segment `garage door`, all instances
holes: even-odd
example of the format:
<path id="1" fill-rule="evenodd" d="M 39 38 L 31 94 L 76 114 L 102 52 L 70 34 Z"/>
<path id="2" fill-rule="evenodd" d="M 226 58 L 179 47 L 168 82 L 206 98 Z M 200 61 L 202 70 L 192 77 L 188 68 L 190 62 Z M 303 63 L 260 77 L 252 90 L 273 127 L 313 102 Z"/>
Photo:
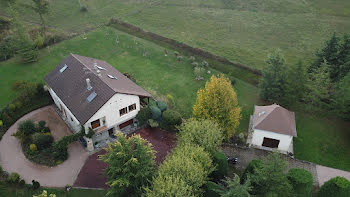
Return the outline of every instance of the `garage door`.
<path id="1" fill-rule="evenodd" d="M 279 143 L 280 141 L 275 139 L 269 138 L 264 137 L 263 143 L 262 146 L 273 148 L 278 148 Z"/>
<path id="2" fill-rule="evenodd" d="M 119 128 L 122 129 L 129 125 L 133 124 L 133 119 L 130 120 L 125 122 L 119 125 Z"/>

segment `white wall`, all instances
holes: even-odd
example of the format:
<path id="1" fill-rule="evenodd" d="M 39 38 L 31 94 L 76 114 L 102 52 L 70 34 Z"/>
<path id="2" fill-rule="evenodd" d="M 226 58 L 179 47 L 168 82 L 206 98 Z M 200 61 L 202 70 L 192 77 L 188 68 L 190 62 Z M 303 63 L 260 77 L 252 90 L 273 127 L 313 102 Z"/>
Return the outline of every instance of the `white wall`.
<path id="1" fill-rule="evenodd" d="M 49 88 L 49 92 L 54 101 L 54 102 L 59 109 L 61 109 L 60 107 L 60 103 L 65 110 L 67 115 L 66 121 L 70 126 L 73 130 L 73 132 L 79 132 L 81 128 L 80 125 L 79 121 L 78 121 L 68 108 L 56 94 L 51 88 Z"/>
<path id="2" fill-rule="evenodd" d="M 293 136 L 286 135 L 273 132 L 256 129 L 255 128 L 253 132 L 252 143 L 253 145 L 262 146 L 264 137 L 280 140 L 280 142 L 278 146 L 278 149 L 282 151 L 288 151 L 288 150 L 293 139 Z"/>
<path id="3" fill-rule="evenodd" d="M 99 119 L 105 118 L 105 125 L 109 128 L 114 127 L 136 116 L 140 109 L 140 100 L 138 96 L 132 95 L 121 94 L 117 93 L 103 106 L 90 118 L 84 126 L 87 132 L 89 127 L 91 127 L 91 122 L 96 120 Z M 131 112 L 129 112 L 120 117 L 119 110 L 130 105 L 135 104 L 136 102 L 136 109 Z M 103 122 L 100 122 L 101 126 L 102 126 Z"/>

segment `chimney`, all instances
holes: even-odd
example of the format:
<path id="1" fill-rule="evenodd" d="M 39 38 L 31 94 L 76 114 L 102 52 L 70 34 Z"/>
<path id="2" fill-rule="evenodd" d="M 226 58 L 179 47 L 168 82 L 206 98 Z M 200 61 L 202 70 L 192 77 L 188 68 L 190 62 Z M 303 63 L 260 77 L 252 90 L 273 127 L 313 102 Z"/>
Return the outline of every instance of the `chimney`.
<path id="1" fill-rule="evenodd" d="M 95 69 L 98 76 L 101 77 L 102 77 L 101 72 L 97 66 L 97 64 L 95 61 L 94 65 L 94 69 Z"/>
<path id="2" fill-rule="evenodd" d="M 90 81 L 90 79 L 88 77 L 86 80 L 87 86 L 87 90 L 91 90 L 92 88 Z"/>

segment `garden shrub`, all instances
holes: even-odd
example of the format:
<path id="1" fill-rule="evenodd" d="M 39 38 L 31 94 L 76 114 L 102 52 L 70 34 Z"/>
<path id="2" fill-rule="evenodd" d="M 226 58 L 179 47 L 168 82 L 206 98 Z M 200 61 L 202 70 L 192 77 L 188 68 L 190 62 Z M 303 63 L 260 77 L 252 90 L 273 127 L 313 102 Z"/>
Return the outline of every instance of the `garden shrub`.
<path id="1" fill-rule="evenodd" d="M 199 67 L 197 66 L 199 65 L 198 62 L 192 62 L 191 64 L 193 68 Z"/>
<path id="2" fill-rule="evenodd" d="M 193 56 L 190 56 L 189 58 L 190 62 L 193 62 L 197 59 Z"/>
<path id="3" fill-rule="evenodd" d="M 40 131 L 45 127 L 46 123 L 44 120 L 42 120 L 38 122 L 39 129 Z"/>
<path id="4" fill-rule="evenodd" d="M 25 180 L 21 179 L 19 182 L 19 186 L 22 187 L 26 186 L 25 185 Z"/>
<path id="5" fill-rule="evenodd" d="M 350 181 L 343 177 L 338 176 L 331 179 L 323 184 L 317 194 L 316 197 L 349 197 L 350 195 Z"/>
<path id="6" fill-rule="evenodd" d="M 179 55 L 179 52 L 175 51 L 174 50 L 174 55 L 177 56 Z"/>
<path id="7" fill-rule="evenodd" d="M 182 61 L 183 60 L 183 56 L 177 56 L 177 61 Z"/>
<path id="8" fill-rule="evenodd" d="M 156 106 L 150 106 L 150 108 L 152 119 L 157 120 L 159 120 L 161 117 L 161 110 Z"/>
<path id="9" fill-rule="evenodd" d="M 30 135 L 38 131 L 37 130 L 37 129 L 34 122 L 31 120 L 27 120 L 20 122 L 18 128 L 18 130 L 22 132 L 26 135 Z"/>
<path id="10" fill-rule="evenodd" d="M 163 112 L 167 110 L 167 106 L 164 102 L 160 101 L 156 101 L 157 108 L 158 107 L 161 111 L 162 112 Z"/>
<path id="11" fill-rule="evenodd" d="M 18 183 L 20 179 L 20 175 L 17 173 L 13 173 L 15 172 L 11 173 L 9 177 L 7 178 L 7 182 L 13 184 L 17 184 Z"/>
<path id="12" fill-rule="evenodd" d="M 202 67 L 208 67 L 209 65 L 209 63 L 207 61 L 203 60 L 201 64 Z"/>
<path id="13" fill-rule="evenodd" d="M 181 114 L 179 112 L 172 110 L 167 110 L 163 112 L 162 119 L 165 125 L 166 125 L 166 129 L 175 130 L 177 125 L 178 126 L 181 125 L 182 121 Z"/>
<path id="14" fill-rule="evenodd" d="M 152 119 L 150 119 L 149 118 L 148 123 L 151 128 L 155 128 L 159 127 L 159 123 L 156 121 Z"/>
<path id="15" fill-rule="evenodd" d="M 139 112 L 136 116 L 136 118 L 139 122 L 139 126 L 143 126 L 148 120 L 149 119 L 151 118 L 151 111 L 149 107 L 144 107 L 142 108 L 141 108 Z"/>
<path id="16" fill-rule="evenodd" d="M 43 133 L 50 133 L 51 131 L 49 127 L 45 127 L 40 130 L 42 134 Z"/>
<path id="17" fill-rule="evenodd" d="M 248 174 L 252 174 L 254 173 L 256 169 L 261 168 L 263 166 L 263 162 L 260 160 L 252 160 L 247 166 L 244 171 L 242 175 L 242 176 L 241 180 L 243 184 L 247 178 Z"/>
<path id="18" fill-rule="evenodd" d="M 214 182 L 210 181 L 208 181 L 205 185 L 205 192 L 204 197 L 220 197 L 220 194 L 215 190 L 217 190 L 221 187 L 219 185 Z"/>
<path id="19" fill-rule="evenodd" d="M 214 155 L 213 160 L 214 164 L 216 164 L 216 169 L 213 173 L 214 178 L 218 180 L 223 178 L 227 175 L 229 166 L 228 165 L 227 159 L 225 154 L 221 152 L 218 152 Z"/>
<path id="20" fill-rule="evenodd" d="M 80 9 L 81 12 L 87 12 L 88 10 L 86 6 L 81 6 Z"/>
<path id="21" fill-rule="evenodd" d="M 30 144 L 30 151 L 34 152 L 37 151 L 37 147 L 36 144 Z"/>
<path id="22" fill-rule="evenodd" d="M 303 169 L 294 168 L 290 169 L 287 175 L 288 179 L 292 185 L 293 187 L 293 192 L 295 196 L 296 197 L 310 197 L 312 196 L 313 182 L 313 178 L 312 174 L 308 171 L 304 169 Z"/>
<path id="23" fill-rule="evenodd" d="M 175 105 L 174 97 L 170 94 L 167 94 L 166 98 L 167 96 L 167 103 L 168 103 L 170 107 L 174 107 Z"/>
<path id="24" fill-rule="evenodd" d="M 90 127 L 89 126 L 88 133 L 89 134 L 84 135 L 88 138 L 92 138 L 94 134 L 94 132 L 92 128 Z"/>
<path id="25" fill-rule="evenodd" d="M 32 135 L 32 142 L 36 145 L 39 150 L 42 150 L 49 147 L 53 142 L 54 140 L 52 136 L 50 135 L 45 135 L 40 133 L 36 133 Z"/>
<path id="26" fill-rule="evenodd" d="M 0 127 L 4 126 L 3 125 L 3 121 L 1 119 L 0 121 Z"/>
<path id="27" fill-rule="evenodd" d="M 32 180 L 32 189 L 35 190 L 40 188 L 40 183 L 38 181 Z"/>
<path id="28" fill-rule="evenodd" d="M 15 111 L 16 107 L 16 105 L 11 103 L 11 105 L 10 103 L 8 107 L 11 112 Z"/>

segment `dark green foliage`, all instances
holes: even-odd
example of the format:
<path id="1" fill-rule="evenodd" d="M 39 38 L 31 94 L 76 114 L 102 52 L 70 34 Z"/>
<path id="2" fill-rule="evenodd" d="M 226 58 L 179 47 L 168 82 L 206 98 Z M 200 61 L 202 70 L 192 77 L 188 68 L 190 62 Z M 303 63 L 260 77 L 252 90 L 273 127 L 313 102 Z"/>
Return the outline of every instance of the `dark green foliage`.
<path id="1" fill-rule="evenodd" d="M 34 11 L 38 14 L 41 20 L 42 25 L 44 26 L 45 22 L 43 15 L 47 14 L 49 11 L 49 1 L 47 0 L 31 0 L 33 1 L 33 5 L 30 6 L 33 10 Z"/>
<path id="2" fill-rule="evenodd" d="M 164 111 L 162 115 L 162 120 L 165 125 L 166 129 L 172 130 L 176 130 L 176 126 L 177 126 L 181 125 L 182 121 L 181 114 L 178 112 L 177 111 L 168 109 L 169 110 Z"/>
<path id="3" fill-rule="evenodd" d="M 88 134 L 84 135 L 88 138 L 92 138 L 95 133 L 94 132 L 92 128 L 90 127 L 89 126 L 88 133 Z M 85 134 L 85 132 L 83 133 Z"/>
<path id="4" fill-rule="evenodd" d="M 136 118 L 139 122 L 139 125 L 142 126 L 151 118 L 151 111 L 149 107 L 148 106 L 146 107 L 141 108 L 139 112 L 136 116 Z"/>
<path id="5" fill-rule="evenodd" d="M 156 121 L 152 119 L 150 119 L 147 121 L 148 125 L 152 128 L 155 128 L 159 127 L 159 123 Z"/>
<path id="6" fill-rule="evenodd" d="M 54 140 L 52 136 L 50 135 L 42 134 L 40 133 L 36 133 L 32 135 L 32 143 L 34 143 L 36 145 L 39 150 L 43 150 L 44 149 L 50 147 Z"/>
<path id="7" fill-rule="evenodd" d="M 84 135 L 85 134 L 80 132 L 78 133 L 67 136 L 65 136 L 58 141 L 53 144 L 53 156 L 56 161 L 63 161 L 67 159 L 68 157 L 68 151 L 67 153 L 68 145 L 71 144 L 73 142 L 77 141 L 78 139 Z"/>
<path id="8" fill-rule="evenodd" d="M 156 101 L 156 103 L 157 107 L 162 111 L 160 112 L 165 112 L 163 111 L 167 110 L 167 106 L 164 102 L 160 101 Z"/>
<path id="9" fill-rule="evenodd" d="M 39 52 L 37 48 L 33 42 L 33 41 L 29 39 L 21 43 L 22 46 L 17 52 L 22 59 L 23 63 L 29 63 L 36 62 L 38 60 Z"/>
<path id="10" fill-rule="evenodd" d="M 242 185 L 239 176 L 236 174 L 234 174 L 234 176 L 232 179 L 228 177 L 227 177 L 223 180 L 223 184 L 221 184 L 221 186 L 217 191 L 220 195 L 222 197 L 249 197 L 251 196 L 250 193 L 252 190 L 249 179 L 247 179 Z"/>
<path id="11" fill-rule="evenodd" d="M 38 181 L 32 180 L 32 189 L 35 190 L 39 189 L 40 187 L 40 183 Z"/>
<path id="12" fill-rule="evenodd" d="M 159 120 L 161 118 L 161 114 L 162 114 L 160 109 L 156 106 L 150 106 L 150 108 L 152 119 L 157 120 Z"/>
<path id="13" fill-rule="evenodd" d="M 134 135 L 128 138 L 119 132 L 117 135 L 118 141 L 109 145 L 107 149 L 107 153 L 103 155 L 100 155 L 100 159 L 110 165 L 105 169 L 105 173 L 108 177 L 107 184 L 111 187 L 108 192 L 106 196 L 141 196 L 143 191 L 143 187 L 147 187 L 151 180 L 155 172 L 154 151 L 152 150 L 151 145 L 145 140 L 138 135 Z"/>
<path id="14" fill-rule="evenodd" d="M 31 120 L 26 120 L 19 123 L 18 130 L 22 132 L 26 135 L 30 135 L 38 131 L 35 125 L 35 123 Z"/>
<path id="15" fill-rule="evenodd" d="M 340 64 L 338 80 L 342 79 L 345 76 L 350 72 L 350 35 L 344 35 L 343 40 L 343 41 L 341 44 L 339 53 L 338 58 L 338 60 Z"/>
<path id="16" fill-rule="evenodd" d="M 216 191 L 219 190 L 221 186 L 215 183 L 216 182 L 209 181 L 205 184 L 204 189 L 205 187 L 205 192 L 204 196 L 207 197 L 220 197 L 220 194 Z"/>
<path id="17" fill-rule="evenodd" d="M 44 128 L 46 124 L 47 123 L 43 120 L 42 120 L 38 122 L 39 129 L 41 132 L 42 128 L 43 130 Z"/>
<path id="18" fill-rule="evenodd" d="M 257 171 L 255 170 L 262 168 L 263 164 L 264 163 L 260 160 L 252 160 L 252 162 L 251 160 L 245 169 L 242 175 L 242 182 L 246 182 L 245 181 L 247 178 L 249 174 L 253 174 Z"/>
<path id="19" fill-rule="evenodd" d="M 220 179 L 224 178 L 227 174 L 229 166 L 228 165 L 227 159 L 225 154 L 221 152 L 217 152 L 214 156 L 213 158 L 213 162 L 216 166 L 216 170 L 213 173 L 214 178 L 216 179 Z"/>
<path id="20" fill-rule="evenodd" d="M 7 182 L 13 184 L 17 184 L 18 183 L 20 179 L 20 175 L 17 173 L 13 173 L 15 172 L 11 173 L 9 177 L 7 178 Z"/>
<path id="21" fill-rule="evenodd" d="M 288 179 L 292 185 L 293 187 L 293 193 L 295 197 L 310 197 L 312 196 L 313 182 L 313 178 L 312 174 L 308 171 L 304 169 L 293 168 L 291 169 L 290 169 L 287 175 Z"/>
<path id="22" fill-rule="evenodd" d="M 25 185 L 25 180 L 21 179 L 19 182 L 19 186 L 22 187 L 26 186 Z"/>
<path id="23" fill-rule="evenodd" d="M 260 97 L 265 101 L 281 103 L 285 102 L 285 97 L 287 81 L 286 80 L 287 73 L 286 71 L 285 60 L 282 56 L 278 50 L 274 54 L 270 55 L 266 61 L 266 63 L 269 65 L 263 69 L 262 73 L 262 77 L 260 83 Z"/>
<path id="24" fill-rule="evenodd" d="M 333 98 L 332 103 L 337 115 L 342 118 L 346 120 L 350 120 L 350 71 L 337 85 L 336 92 Z"/>
<path id="25" fill-rule="evenodd" d="M 16 46 L 14 42 L 14 36 L 10 35 L 3 37 L 0 41 L 0 61 L 6 60 L 12 57 L 13 57 L 16 52 Z"/>
<path id="26" fill-rule="evenodd" d="M 317 194 L 316 197 L 349 197 L 350 195 L 350 184 L 349 180 L 348 180 L 343 177 L 338 177 L 340 176 L 333 178 L 323 184 Z"/>
<path id="27" fill-rule="evenodd" d="M 308 78 L 307 71 L 305 65 L 304 66 L 300 60 L 297 64 L 293 65 L 290 66 L 287 75 L 287 80 L 285 100 L 287 104 L 291 105 L 297 102 L 302 100 L 306 91 L 306 85 Z"/>

